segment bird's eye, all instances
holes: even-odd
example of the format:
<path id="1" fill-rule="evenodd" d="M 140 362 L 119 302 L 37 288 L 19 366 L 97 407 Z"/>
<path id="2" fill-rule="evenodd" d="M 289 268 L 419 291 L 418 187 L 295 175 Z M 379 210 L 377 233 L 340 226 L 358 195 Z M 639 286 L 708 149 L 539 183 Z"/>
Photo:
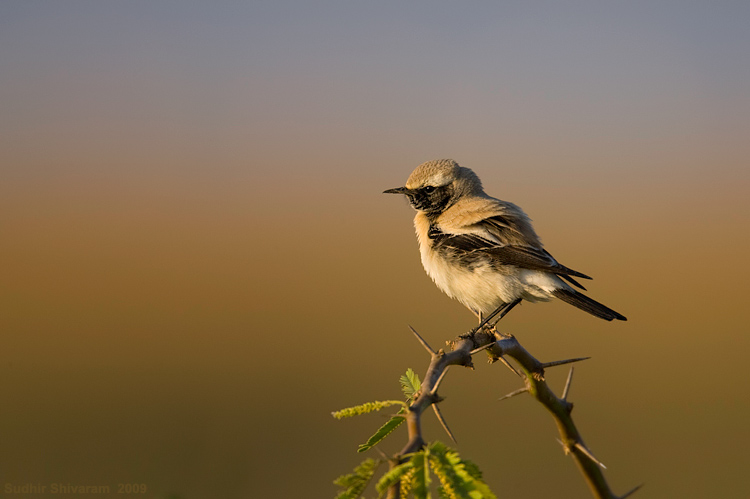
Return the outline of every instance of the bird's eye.
<path id="1" fill-rule="evenodd" d="M 430 185 L 423 187 L 423 191 L 428 194 L 432 193 L 436 188 L 433 186 L 428 186 Z"/>

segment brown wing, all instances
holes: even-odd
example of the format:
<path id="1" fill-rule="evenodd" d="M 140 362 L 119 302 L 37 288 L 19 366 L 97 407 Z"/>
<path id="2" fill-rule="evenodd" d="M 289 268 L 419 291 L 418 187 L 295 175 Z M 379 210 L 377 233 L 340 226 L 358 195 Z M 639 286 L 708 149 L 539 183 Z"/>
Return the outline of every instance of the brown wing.
<path id="1" fill-rule="evenodd" d="M 518 244 L 502 244 L 503 241 L 517 241 L 522 240 L 522 229 L 508 217 L 490 217 L 475 225 L 488 234 L 487 238 L 474 234 L 450 234 L 442 232 L 435 226 L 431 227 L 429 234 L 430 238 L 434 240 L 435 249 L 451 249 L 460 256 L 472 259 L 480 254 L 485 255 L 495 263 L 502 265 L 511 265 L 516 267 L 553 273 L 558 275 L 575 285 L 582 288 L 571 276 L 587 279 L 591 277 L 560 264 L 544 248 Z"/>

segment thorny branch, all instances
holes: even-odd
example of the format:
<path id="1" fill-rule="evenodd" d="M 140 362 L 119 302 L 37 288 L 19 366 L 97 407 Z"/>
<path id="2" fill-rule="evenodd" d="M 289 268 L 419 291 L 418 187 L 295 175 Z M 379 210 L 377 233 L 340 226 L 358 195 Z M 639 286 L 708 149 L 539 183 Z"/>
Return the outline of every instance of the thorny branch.
<path id="1" fill-rule="evenodd" d="M 437 393 L 440 383 L 451 365 L 473 367 L 472 355 L 486 349 L 490 354 L 492 362 L 500 360 L 523 379 L 525 386 L 510 393 L 502 399 L 528 392 L 552 414 L 560 434 L 560 442 L 566 454 L 571 454 L 596 499 L 624 499 L 634 493 L 640 486 L 621 496 L 616 496 L 611 490 L 602 472 L 603 464 L 597 460 L 586 446 L 571 417 L 573 404 L 566 401 L 572 378 L 572 367 L 568 376 L 562 398 L 558 398 L 546 384 L 544 376 L 545 368 L 581 361 L 587 358 L 580 358 L 544 363 L 537 360 L 511 335 L 503 335 L 483 324 L 466 335 L 461 335 L 450 343 L 451 351 L 447 352 L 442 349 L 435 352 L 414 329 L 410 328 L 431 357 L 420 391 L 407 413 L 408 443 L 390 462 L 392 467 L 402 462 L 401 457 L 420 450 L 425 444 L 421 429 L 421 414 L 432 405 L 441 423 L 451 438 L 455 441 L 436 405 L 443 399 Z M 387 499 L 399 499 L 399 488 L 397 484 L 389 489 Z M 504 358 L 511 357 L 521 366 L 521 372 L 516 371 Z"/>

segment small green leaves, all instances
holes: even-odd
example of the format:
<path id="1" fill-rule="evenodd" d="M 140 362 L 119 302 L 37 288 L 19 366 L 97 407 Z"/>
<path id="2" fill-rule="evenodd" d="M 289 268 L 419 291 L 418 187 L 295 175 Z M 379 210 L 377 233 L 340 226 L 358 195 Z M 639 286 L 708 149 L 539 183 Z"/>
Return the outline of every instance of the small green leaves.
<path id="1" fill-rule="evenodd" d="M 405 417 L 399 415 L 404 413 L 408 407 L 407 403 L 411 401 L 421 388 L 421 383 L 417 374 L 410 368 L 400 378 L 402 390 L 407 399 L 406 403 L 401 401 L 393 400 L 379 401 L 371 402 L 337 411 L 332 413 L 333 417 L 340 419 L 364 414 L 380 410 L 384 408 L 396 405 L 401 405 L 398 415 L 393 417 L 376 431 L 376 433 L 369 438 L 367 442 L 359 446 L 358 452 L 364 452 L 370 449 L 377 444 L 391 433 L 404 422 Z"/>
<path id="2" fill-rule="evenodd" d="M 438 491 L 441 498 L 454 499 L 497 499 L 486 484 L 482 481 L 481 473 L 473 463 L 462 460 L 456 451 L 449 448 L 440 442 L 434 442 L 418 452 L 412 454 L 409 460 L 389 470 L 376 484 L 376 489 L 381 497 L 386 493 L 389 487 L 398 484 L 402 498 L 411 497 L 418 499 L 430 499 L 429 487 L 432 480 L 429 472 L 437 476 L 440 483 Z"/>
<path id="3" fill-rule="evenodd" d="M 376 488 L 380 498 L 384 497 L 391 487 L 398 488 L 400 498 L 431 499 L 430 484 L 435 481 L 431 474 L 438 478 L 437 490 L 441 499 L 497 499 L 482 479 L 482 475 L 476 465 L 469 461 L 462 460 L 456 451 L 439 442 L 434 442 L 411 454 L 397 455 L 395 459 L 404 461 L 390 469 L 377 481 Z M 421 389 L 420 377 L 411 369 L 400 377 L 400 383 L 407 402 L 395 400 L 376 401 L 348 408 L 332 413 L 335 418 L 340 419 L 369 413 L 393 406 L 399 406 L 399 411 L 375 432 L 366 443 L 360 445 L 357 452 L 364 452 L 376 445 L 390 434 L 405 421 L 409 407 Z M 372 480 L 378 467 L 383 461 L 368 459 L 355 468 L 354 473 L 339 477 L 334 483 L 342 489 L 335 499 L 359 499 Z"/>
<path id="4" fill-rule="evenodd" d="M 336 499 L 356 499 L 360 497 L 369 483 L 381 462 L 373 459 L 367 459 L 355 468 L 354 473 L 341 476 L 334 481 L 334 484 L 344 489 L 336 497 Z"/>
<path id="5" fill-rule="evenodd" d="M 405 499 L 411 493 L 413 497 L 421 499 L 429 499 L 430 496 L 429 491 L 430 478 L 426 451 L 421 451 L 412 455 L 411 459 L 395 467 L 388 472 L 380 479 L 376 485 L 376 489 L 381 497 L 387 492 L 388 488 L 399 483 L 401 497 Z"/>
<path id="6" fill-rule="evenodd" d="M 402 389 L 407 400 L 411 401 L 421 388 L 421 382 L 418 375 L 410 368 L 408 368 L 405 374 L 400 377 L 400 381 Z"/>
<path id="7" fill-rule="evenodd" d="M 415 465 L 410 461 L 406 462 L 396 466 L 383 475 L 376 485 L 376 489 L 381 496 L 387 491 L 389 487 L 401 482 L 402 478 L 411 474 L 410 472 Z"/>
<path id="8" fill-rule="evenodd" d="M 386 437 L 404 422 L 405 418 L 402 416 L 394 416 L 377 431 L 365 444 L 361 444 L 358 449 L 358 452 L 365 452 L 374 446 Z"/>
<path id="9" fill-rule="evenodd" d="M 474 463 L 462 460 L 456 451 L 449 448 L 440 442 L 435 442 L 428 446 L 430 467 L 440 480 L 442 494 L 451 499 L 496 499 L 496 497 L 482 480 L 481 473 Z"/>
<path id="10" fill-rule="evenodd" d="M 434 442 L 428 449 L 430 453 L 429 458 L 430 465 L 434 473 L 438 476 L 443 490 L 446 496 L 451 499 L 472 499 L 463 483 L 456 467 L 448 456 L 449 449 L 443 444 L 439 442 Z"/>
<path id="11" fill-rule="evenodd" d="M 389 406 L 398 405 L 404 407 L 407 405 L 403 402 L 398 400 L 388 400 L 384 401 L 379 401 L 371 402 L 356 406 L 343 409 L 332 413 L 333 417 L 337 419 L 342 419 L 347 417 L 351 417 L 377 411 Z"/>
<path id="12" fill-rule="evenodd" d="M 475 480 L 482 481 L 483 476 L 481 471 L 478 467 L 473 461 L 467 460 L 461 460 L 464 466 L 465 471 Z"/>
<path id="13" fill-rule="evenodd" d="M 429 486 L 431 482 L 428 463 L 428 452 L 419 452 L 413 456 L 411 460 L 414 464 L 415 471 L 410 488 L 413 492 L 415 498 L 423 498 L 430 499 Z"/>

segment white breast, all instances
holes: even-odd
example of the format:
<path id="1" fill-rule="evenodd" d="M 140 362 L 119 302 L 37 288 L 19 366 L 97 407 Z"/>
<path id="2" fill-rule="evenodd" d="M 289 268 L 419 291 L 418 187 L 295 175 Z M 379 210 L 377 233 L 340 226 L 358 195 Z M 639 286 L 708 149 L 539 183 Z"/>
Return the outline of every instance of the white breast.
<path id="1" fill-rule="evenodd" d="M 418 238 L 422 263 L 425 270 L 441 291 L 454 298 L 472 310 L 488 314 L 504 303 L 509 303 L 519 298 L 531 301 L 548 301 L 553 290 L 563 285 L 556 276 L 542 272 L 509 267 L 498 270 L 487 264 L 468 268 L 461 266 L 459 261 L 451 261 L 432 249 L 432 241 L 428 238 L 429 222 L 424 216 L 416 215 L 415 226 Z"/>

